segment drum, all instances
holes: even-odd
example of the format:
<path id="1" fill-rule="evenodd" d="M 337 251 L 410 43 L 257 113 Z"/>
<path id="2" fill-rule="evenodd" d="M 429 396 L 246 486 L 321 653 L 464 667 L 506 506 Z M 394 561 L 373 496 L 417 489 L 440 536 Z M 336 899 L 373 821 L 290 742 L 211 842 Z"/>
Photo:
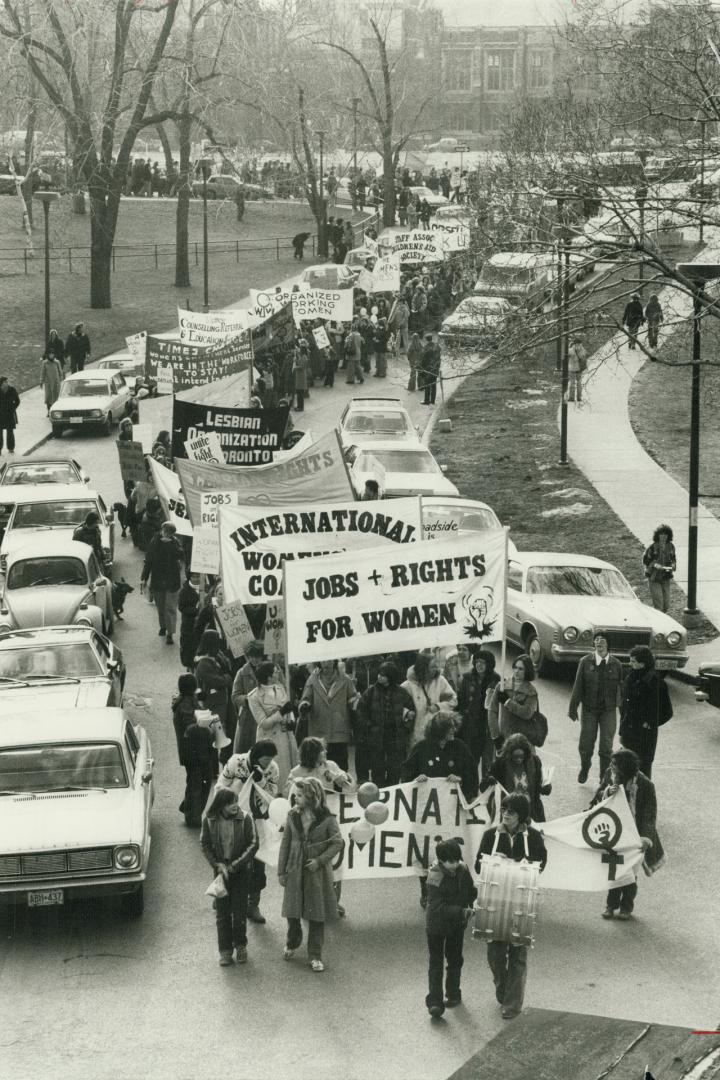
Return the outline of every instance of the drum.
<path id="1" fill-rule="evenodd" d="M 515 861 L 499 855 L 482 857 L 477 899 L 475 903 L 472 935 L 488 941 L 503 941 L 518 945 L 533 946 L 535 927 L 539 903 L 539 889 L 538 884 L 539 864 Z"/>

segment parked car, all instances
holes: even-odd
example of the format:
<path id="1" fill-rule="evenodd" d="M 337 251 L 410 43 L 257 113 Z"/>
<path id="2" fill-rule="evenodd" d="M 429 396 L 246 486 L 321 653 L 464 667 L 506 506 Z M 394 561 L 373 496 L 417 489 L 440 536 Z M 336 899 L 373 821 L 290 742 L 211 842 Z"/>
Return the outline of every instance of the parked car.
<path id="1" fill-rule="evenodd" d="M 518 307 L 533 310 L 541 308 L 552 292 L 555 274 L 553 264 L 553 259 L 548 255 L 535 252 L 501 252 L 491 256 L 483 265 L 480 276 L 473 289 L 475 295 L 503 297 Z"/>
<path id="2" fill-rule="evenodd" d="M 129 352 L 121 352 L 99 362 L 93 370 L 104 371 L 120 372 L 133 393 L 138 389 L 138 380 L 142 386 L 146 384 L 145 365 L 144 358 Z M 149 387 L 151 396 L 156 392 L 157 384 L 153 381 Z"/>
<path id="3" fill-rule="evenodd" d="M 88 484 L 90 479 L 74 459 L 55 457 L 32 458 L 22 458 L 5 463 L 0 469 L 0 534 L 4 531 L 15 504 L 15 500 L 21 488 L 31 486 Z"/>
<path id="4" fill-rule="evenodd" d="M 435 210 L 434 223 L 459 224 L 466 228 L 472 227 L 475 223 L 475 215 L 469 207 L 463 204 L 453 203 L 447 203 L 446 205 L 440 206 Z"/>
<path id="5" fill-rule="evenodd" d="M 18 712 L 30 707 L 47 709 L 121 706 L 126 671 L 121 652 L 113 643 L 89 626 L 71 625 L 9 632 L 0 638 L 0 716 Z"/>
<path id="6" fill-rule="evenodd" d="M 433 192 L 429 187 L 422 186 L 409 186 L 410 193 L 416 198 L 427 201 L 427 202 L 433 212 L 439 208 L 449 206 L 449 199 L 438 193 Z"/>
<path id="7" fill-rule="evenodd" d="M 344 265 L 349 267 L 356 276 L 362 270 L 367 268 L 368 261 L 371 268 L 375 264 L 376 258 L 375 254 L 365 247 L 360 247 L 348 251 L 344 260 Z"/>
<path id="8" fill-rule="evenodd" d="M 144 906 L 143 887 L 147 872 L 151 846 L 151 813 L 154 794 L 152 749 L 146 732 L 119 708 L 29 711 L 0 719 L 0 904 L 39 907 L 61 905 L 77 897 L 121 897 L 121 909 L 127 917 L 140 917 Z"/>
<path id="9" fill-rule="evenodd" d="M 496 345 L 513 320 L 516 309 L 509 300 L 503 297 L 475 295 L 463 299 L 455 310 L 441 323 L 440 340 L 444 347 L 476 350 L 480 348 L 491 348 Z"/>
<path id="10" fill-rule="evenodd" d="M 0 572 L 4 572 L 8 557 L 25 546 L 34 536 L 49 532 L 60 541 L 64 539 L 71 540 L 74 530 L 83 523 L 87 514 L 94 510 L 100 517 L 100 531 L 106 562 L 110 567 L 114 556 L 114 515 L 96 492 L 77 485 L 43 485 L 36 487 L 28 487 L 19 491 L 9 518 L 0 548 Z"/>
<path id="11" fill-rule="evenodd" d="M 301 277 L 301 281 L 307 288 L 336 289 L 352 287 L 356 276 L 349 266 L 330 263 L 313 265 L 306 268 Z"/>
<path id="12" fill-rule="evenodd" d="M 84 625 L 107 637 L 112 633 L 114 619 L 111 601 L 112 583 L 102 572 L 92 549 L 86 544 L 49 534 L 31 536 L 7 558 L 5 575 L 0 588 L 0 634 L 19 629 L 31 629 L 47 626 Z"/>
<path id="13" fill-rule="evenodd" d="M 720 709 L 720 662 L 707 662 L 699 665 L 698 674 L 694 680 L 695 690 L 695 697 L 698 702 L 706 702 L 716 708 Z"/>
<path id="14" fill-rule="evenodd" d="M 60 394 L 50 411 L 52 434 L 60 438 L 65 428 L 100 427 L 104 434 L 109 435 L 114 424 L 127 414 L 127 406 L 132 393 L 121 372 L 116 372 L 93 369 L 68 375 L 62 384 Z"/>
<path id="15" fill-rule="evenodd" d="M 427 540 L 444 539 L 471 534 L 494 532 L 503 528 L 501 523 L 495 512 L 488 504 L 472 499 L 424 496 L 421 501 L 423 526 L 423 538 Z M 508 536 L 508 553 L 513 556 L 517 550 L 512 540 Z"/>
<path id="16" fill-rule="evenodd" d="M 682 668 L 688 661 L 685 628 L 669 616 L 643 603 L 620 571 L 610 563 L 590 556 L 553 552 L 519 552 L 509 561 L 506 615 L 506 637 L 530 655 L 538 674 L 547 673 L 554 663 L 575 662 L 592 649 L 593 634 L 601 628 L 607 638 L 610 651 L 621 660 L 627 660 L 632 646 L 645 645 L 652 648 L 658 669 Z"/>
<path id="17" fill-rule="evenodd" d="M 390 441 L 419 443 L 417 429 L 404 405 L 396 398 L 369 398 L 352 398 L 342 411 L 340 418 L 340 436 L 343 447 L 360 446 Z"/>
<path id="18" fill-rule="evenodd" d="M 367 479 L 378 480 L 382 494 L 387 498 L 423 495 L 457 496 L 459 492 L 455 485 L 445 477 L 442 469 L 428 449 L 420 444 L 389 442 L 378 442 L 369 447 L 359 448 L 350 468 L 351 483 L 357 495 L 362 496 Z"/>

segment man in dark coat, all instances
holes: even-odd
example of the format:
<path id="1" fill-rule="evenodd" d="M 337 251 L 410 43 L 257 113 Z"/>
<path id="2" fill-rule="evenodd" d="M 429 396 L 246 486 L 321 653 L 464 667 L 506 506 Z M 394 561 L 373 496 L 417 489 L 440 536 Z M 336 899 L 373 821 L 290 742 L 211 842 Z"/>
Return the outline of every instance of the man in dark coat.
<path id="1" fill-rule="evenodd" d="M 617 723 L 617 709 L 620 703 L 620 689 L 622 681 L 622 663 L 609 653 L 607 638 L 601 633 L 596 633 L 593 638 L 594 652 L 583 657 L 578 666 L 567 714 L 574 723 L 578 720 L 578 705 L 581 709 L 581 726 L 579 744 L 581 767 L 577 782 L 581 784 L 587 782 L 597 737 L 599 732 L 599 748 L 598 752 L 601 778 L 609 766 Z"/>
<path id="2" fill-rule="evenodd" d="M 159 534 L 149 543 L 141 578 L 141 593 L 149 581 L 151 586 L 160 624 L 159 636 L 166 636 L 166 643 L 172 645 L 176 625 L 178 596 L 181 584 L 181 568 L 183 561 L 183 552 L 176 538 L 176 527 L 171 522 L 163 522 Z"/>
<path id="3" fill-rule="evenodd" d="M 415 718 L 414 703 L 409 693 L 400 686 L 400 673 L 393 663 L 383 663 L 379 669 L 376 682 L 363 693 L 357 707 L 355 726 L 356 752 L 356 770 L 358 783 L 363 783 L 370 778 L 380 787 L 391 786 L 399 782 L 401 768 L 407 752 L 409 733 Z"/>
<path id="4" fill-rule="evenodd" d="M 629 343 L 629 348 L 633 351 L 636 347 L 637 335 L 641 326 L 645 321 L 645 315 L 639 294 L 634 294 L 626 306 L 624 311 L 622 323 L 627 328 Z"/>
<path id="5" fill-rule="evenodd" d="M 301 232 L 294 236 L 291 243 L 294 251 L 294 259 L 302 261 L 304 253 L 304 246 L 310 237 L 310 233 L 306 232 Z"/>
<path id="6" fill-rule="evenodd" d="M 65 346 L 65 350 L 70 359 L 71 373 L 84 370 L 85 361 L 89 361 L 91 348 L 89 337 L 84 331 L 84 324 L 80 321 L 68 336 Z"/>
<path id="7" fill-rule="evenodd" d="M 20 404 L 19 396 L 15 388 L 10 385 L 6 377 L 0 377 L 0 453 L 2 453 L 4 435 L 7 439 L 8 452 L 13 453 L 15 449 L 15 441 L 14 430 L 17 425 L 17 410 Z"/>
<path id="8" fill-rule="evenodd" d="M 436 400 L 437 381 L 440 372 L 441 360 L 440 346 L 434 340 L 432 334 L 427 334 L 421 358 L 421 369 L 423 373 L 424 393 L 424 405 L 434 405 Z"/>
<path id="9" fill-rule="evenodd" d="M 637 754 L 641 772 L 650 779 L 657 745 L 659 727 L 668 722 L 674 716 L 668 689 L 663 674 L 656 671 L 654 654 L 648 646 L 634 646 L 630 652 L 630 671 L 623 687 L 619 736 L 623 747 Z"/>

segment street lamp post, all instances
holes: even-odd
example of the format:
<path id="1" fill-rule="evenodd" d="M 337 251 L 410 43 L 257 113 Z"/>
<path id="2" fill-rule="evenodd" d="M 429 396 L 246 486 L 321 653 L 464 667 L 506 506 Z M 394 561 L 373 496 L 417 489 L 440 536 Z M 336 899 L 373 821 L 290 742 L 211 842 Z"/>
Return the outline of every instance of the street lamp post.
<path id="1" fill-rule="evenodd" d="M 209 171 L 212 165 L 211 159 L 202 158 L 199 163 L 202 171 L 203 185 L 203 284 L 204 291 L 203 308 L 206 313 L 209 309 L 209 281 L 208 236 L 207 197 L 207 182 Z"/>
<path id="2" fill-rule="evenodd" d="M 693 297 L 693 337 L 692 360 L 690 453 L 689 472 L 688 565 L 687 607 L 682 614 L 686 626 L 695 625 L 700 614 L 697 604 L 698 522 L 700 447 L 700 383 L 702 294 L 708 282 L 720 278 L 720 264 L 679 263 L 676 268 L 678 273 L 691 279 L 696 288 Z"/>
<path id="3" fill-rule="evenodd" d="M 568 342 L 569 330 L 569 277 L 570 253 L 567 241 L 567 232 L 564 216 L 565 201 L 573 193 L 556 192 L 558 223 L 557 297 L 558 333 L 556 364 L 561 373 L 560 432 L 560 465 L 567 465 L 568 419 L 567 399 L 569 386 Z"/>
<path id="4" fill-rule="evenodd" d="M 34 193 L 34 197 L 42 202 L 44 214 L 44 308 L 45 334 L 46 346 L 50 335 L 50 256 L 49 233 L 49 214 L 50 204 L 59 200 L 59 193 L 55 191 L 39 191 Z"/>
<path id="5" fill-rule="evenodd" d="M 322 258 L 327 258 L 328 254 L 326 209 L 324 175 L 324 139 L 327 132 L 323 130 L 317 130 L 316 133 L 319 139 L 319 155 L 320 165 L 319 188 L 320 210 L 321 215 L 319 223 L 318 236 L 318 255 Z"/>
<path id="6" fill-rule="evenodd" d="M 352 99 L 353 117 L 353 179 L 357 179 L 357 136 L 358 114 L 358 109 L 360 100 L 357 96 Z"/>

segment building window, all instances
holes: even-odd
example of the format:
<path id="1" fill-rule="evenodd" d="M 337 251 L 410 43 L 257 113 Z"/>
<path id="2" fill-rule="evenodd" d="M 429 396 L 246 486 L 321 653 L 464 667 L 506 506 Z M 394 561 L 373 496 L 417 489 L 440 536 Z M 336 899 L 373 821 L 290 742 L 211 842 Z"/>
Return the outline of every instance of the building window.
<path id="1" fill-rule="evenodd" d="M 530 89 L 544 89 L 548 87 L 550 83 L 550 57 L 548 53 L 542 53 L 539 52 L 530 54 L 530 66 L 529 81 Z"/>
<path id="2" fill-rule="evenodd" d="M 487 90 L 492 91 L 508 90 L 514 88 L 515 53 L 507 50 L 487 54 L 486 64 L 487 74 Z"/>
<path id="3" fill-rule="evenodd" d="M 476 127 L 476 119 L 474 106 L 457 104 L 445 109 L 445 122 L 444 127 L 449 131 L 461 132 L 464 131 L 473 131 Z"/>
<path id="4" fill-rule="evenodd" d="M 466 91 L 471 89 L 472 54 L 468 51 L 445 52 L 444 56 L 445 72 L 444 84 L 447 91 Z"/>

